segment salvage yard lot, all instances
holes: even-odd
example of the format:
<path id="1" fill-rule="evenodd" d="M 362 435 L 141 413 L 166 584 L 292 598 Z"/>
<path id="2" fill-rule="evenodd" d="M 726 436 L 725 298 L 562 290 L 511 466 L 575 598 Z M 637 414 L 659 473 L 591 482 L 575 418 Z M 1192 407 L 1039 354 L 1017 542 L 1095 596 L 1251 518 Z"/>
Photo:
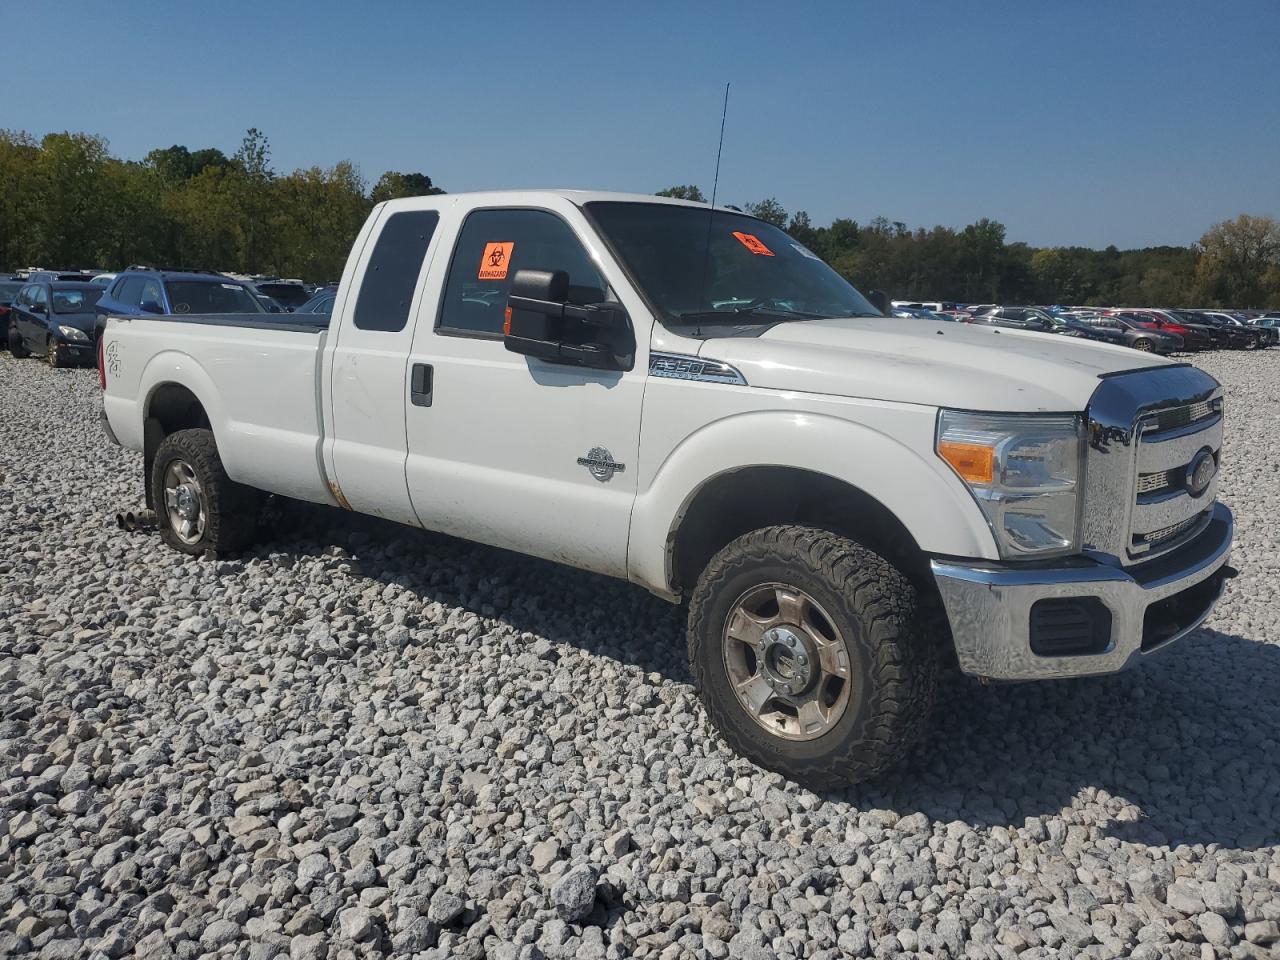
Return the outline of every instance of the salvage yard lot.
<path id="1" fill-rule="evenodd" d="M 108 444 L 99 430 L 97 374 L 0 358 L 0 954 L 203 956 L 333 955 L 745 957 L 883 955 L 1163 957 L 1270 956 L 1280 939 L 1280 351 L 1200 355 L 1193 360 L 1227 385 L 1222 497 L 1237 513 L 1236 578 L 1205 628 L 1135 670 L 1110 678 L 990 688 L 959 678 L 944 690 L 929 746 L 889 779 L 843 791 L 816 794 L 755 768 L 718 742 L 689 683 L 682 612 L 623 583 L 318 507 L 283 505 L 260 549 L 240 559 L 186 562 L 151 535 L 118 533 L 114 513 L 140 504 L 139 457 Z M 585 864 L 599 871 L 596 901 L 575 902 L 564 875 Z"/>

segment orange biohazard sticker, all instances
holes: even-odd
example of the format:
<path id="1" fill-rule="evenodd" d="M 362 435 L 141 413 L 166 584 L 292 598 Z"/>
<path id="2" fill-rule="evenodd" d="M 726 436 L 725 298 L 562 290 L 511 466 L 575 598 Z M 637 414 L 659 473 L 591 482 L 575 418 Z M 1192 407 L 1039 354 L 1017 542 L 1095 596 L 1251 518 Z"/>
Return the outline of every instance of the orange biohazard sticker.
<path id="1" fill-rule="evenodd" d="M 515 242 L 488 242 L 485 247 L 480 264 L 478 274 L 478 280 L 506 280 L 508 273 L 508 268 Z"/>
<path id="2" fill-rule="evenodd" d="M 749 233 L 734 231 L 732 235 L 747 248 L 752 254 L 766 256 L 774 256 L 773 252 L 761 241 L 755 236 Z"/>

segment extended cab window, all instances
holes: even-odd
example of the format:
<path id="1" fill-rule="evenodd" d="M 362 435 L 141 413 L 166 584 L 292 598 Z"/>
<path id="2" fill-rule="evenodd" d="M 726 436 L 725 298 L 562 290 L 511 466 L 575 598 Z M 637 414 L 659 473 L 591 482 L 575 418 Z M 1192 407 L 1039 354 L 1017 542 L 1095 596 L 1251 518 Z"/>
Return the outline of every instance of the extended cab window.
<path id="1" fill-rule="evenodd" d="M 414 292 L 424 259 L 439 218 L 436 211 L 417 210 L 394 213 L 384 223 L 364 272 L 354 314 L 354 324 L 358 329 L 391 332 L 403 330 L 406 324 Z"/>
<path id="2" fill-rule="evenodd" d="M 527 269 L 568 272 L 570 285 L 569 302 L 584 304 L 602 302 L 606 297 L 606 284 L 575 234 L 561 218 L 547 211 L 527 209 L 476 210 L 467 217 L 456 244 L 444 293 L 438 326 L 446 331 L 495 336 L 501 335 L 507 298 L 516 270 Z"/>

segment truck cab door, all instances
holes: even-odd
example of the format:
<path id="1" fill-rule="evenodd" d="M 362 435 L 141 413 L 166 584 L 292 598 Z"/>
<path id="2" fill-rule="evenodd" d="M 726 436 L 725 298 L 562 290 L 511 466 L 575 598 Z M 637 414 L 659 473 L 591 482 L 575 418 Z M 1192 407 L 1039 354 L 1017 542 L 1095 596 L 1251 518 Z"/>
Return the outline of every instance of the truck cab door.
<path id="1" fill-rule="evenodd" d="M 419 523 L 405 484 L 407 363 L 422 284 L 432 259 L 440 211 L 428 205 L 421 208 L 398 206 L 391 213 L 384 207 L 357 238 L 334 304 L 320 376 L 322 395 L 329 398 L 325 454 L 331 492 L 340 506 L 410 524 Z"/>
<path id="2" fill-rule="evenodd" d="M 573 300 L 584 305 L 617 298 L 634 318 L 648 315 L 578 208 L 568 201 L 548 207 L 473 208 L 446 232 L 457 237 L 447 261 L 443 253 L 431 279 L 414 342 L 409 365 L 419 373 L 407 397 L 408 486 L 415 511 L 424 527 L 617 576 L 625 576 L 629 523 L 637 487 L 640 414 L 648 360 L 648 329 L 632 330 L 638 342 L 630 370 L 606 370 L 560 364 L 507 351 L 502 340 L 507 298 L 517 270 L 567 271 Z"/>

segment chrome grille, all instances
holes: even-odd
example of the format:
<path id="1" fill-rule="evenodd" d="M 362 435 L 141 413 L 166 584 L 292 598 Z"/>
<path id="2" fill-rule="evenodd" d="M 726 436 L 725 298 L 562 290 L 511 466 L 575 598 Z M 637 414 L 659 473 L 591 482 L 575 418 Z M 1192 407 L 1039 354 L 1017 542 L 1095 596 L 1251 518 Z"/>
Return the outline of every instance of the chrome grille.
<path id="1" fill-rule="evenodd" d="M 1198 514 L 1166 527 L 1146 534 L 1134 535 L 1135 545 L 1139 540 L 1148 548 L 1158 546 L 1176 538 L 1181 534 L 1196 526 L 1208 513 Z"/>
<path id="2" fill-rule="evenodd" d="M 1137 483 L 1137 494 L 1141 496 L 1158 492 L 1176 486 L 1179 480 L 1180 472 L 1175 469 L 1166 471 L 1139 475 Z"/>
<path id="3" fill-rule="evenodd" d="M 1146 431 L 1162 432 L 1177 429 L 1208 419 L 1216 414 L 1221 409 L 1221 398 L 1216 398 L 1160 411 L 1146 418 L 1144 422 Z"/>
<path id="4" fill-rule="evenodd" d="M 1188 485 L 1187 470 L 1208 449 L 1217 458 L 1222 444 L 1223 414 L 1220 384 L 1203 371 L 1189 365 L 1147 369 L 1105 377 L 1090 399 L 1085 491 L 1081 524 L 1081 542 L 1086 553 L 1121 566 L 1143 563 L 1196 537 L 1211 517 L 1217 491 L 1216 476 L 1195 497 Z"/>

